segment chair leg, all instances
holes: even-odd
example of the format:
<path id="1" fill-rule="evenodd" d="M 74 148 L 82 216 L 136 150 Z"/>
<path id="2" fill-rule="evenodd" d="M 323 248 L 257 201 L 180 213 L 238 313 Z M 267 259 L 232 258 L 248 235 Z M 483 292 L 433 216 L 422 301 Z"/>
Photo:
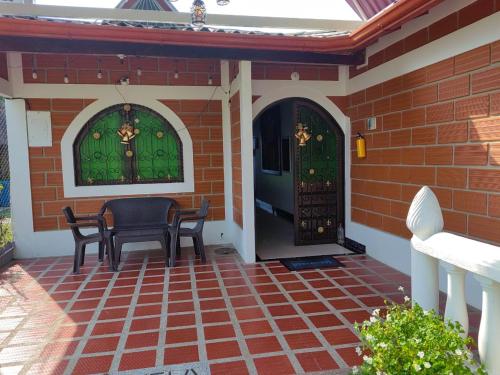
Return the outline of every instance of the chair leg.
<path id="1" fill-rule="evenodd" d="M 104 258 L 104 255 L 105 241 L 103 240 L 98 243 L 98 260 L 99 262 L 103 262 Z"/>
<path id="2" fill-rule="evenodd" d="M 112 271 L 117 271 L 117 268 L 115 264 L 114 249 L 113 239 L 112 239 L 111 235 L 110 235 L 106 237 L 106 250 L 108 258 L 108 262 L 109 270 Z"/>
<path id="3" fill-rule="evenodd" d="M 74 260 L 73 273 L 78 274 L 80 273 L 80 263 L 81 259 L 82 247 L 83 245 L 78 242 L 76 242 L 75 245 L 75 251 Z"/>
<path id="4" fill-rule="evenodd" d="M 121 257 L 122 245 L 123 245 L 121 241 L 117 240 L 115 240 L 114 253 L 115 269 L 118 270 L 118 267 L 120 263 Z"/>
<path id="5" fill-rule="evenodd" d="M 80 266 L 83 266 L 84 265 L 84 261 L 85 255 L 86 245 L 82 245 L 80 262 Z"/>
<path id="6" fill-rule="evenodd" d="M 194 250 L 196 257 L 199 257 L 200 255 L 199 246 L 199 242 L 197 236 L 193 236 L 192 238 L 193 240 Z"/>
<path id="7" fill-rule="evenodd" d="M 168 266 L 169 259 L 168 252 L 168 248 L 167 243 L 168 245 L 168 238 L 167 240 L 168 234 L 160 239 L 160 243 L 163 250 L 164 250 L 165 256 L 165 262 L 167 268 Z"/>
<path id="8" fill-rule="evenodd" d="M 201 233 L 196 236 L 198 244 L 198 250 L 201 256 L 202 263 L 206 263 L 206 256 L 204 246 L 203 237 Z"/>
<path id="9" fill-rule="evenodd" d="M 170 257 L 169 259 L 170 267 L 175 267 L 176 263 L 177 249 L 178 237 L 177 233 L 173 233 L 175 234 L 171 235 L 170 242 Z"/>
<path id="10" fill-rule="evenodd" d="M 181 252 L 180 237 L 181 236 L 177 235 L 176 248 L 176 252 L 177 258 L 180 258 L 181 256 Z"/>

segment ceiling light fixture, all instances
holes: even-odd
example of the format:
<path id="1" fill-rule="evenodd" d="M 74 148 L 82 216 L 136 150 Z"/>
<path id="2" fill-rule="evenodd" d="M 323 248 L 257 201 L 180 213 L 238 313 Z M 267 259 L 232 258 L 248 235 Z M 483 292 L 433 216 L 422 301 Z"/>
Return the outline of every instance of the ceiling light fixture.
<path id="1" fill-rule="evenodd" d="M 191 17 L 193 26 L 199 28 L 203 27 L 206 23 L 207 13 L 205 4 L 203 0 L 194 0 L 191 9 Z M 230 0 L 216 0 L 218 6 L 224 6 L 230 4 Z"/>

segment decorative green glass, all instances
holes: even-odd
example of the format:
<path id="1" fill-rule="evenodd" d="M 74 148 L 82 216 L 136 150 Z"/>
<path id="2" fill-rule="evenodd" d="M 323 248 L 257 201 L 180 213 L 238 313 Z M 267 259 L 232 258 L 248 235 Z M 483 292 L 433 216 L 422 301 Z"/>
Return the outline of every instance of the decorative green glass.
<path id="1" fill-rule="evenodd" d="M 124 108 L 129 108 L 123 104 L 111 107 L 94 116 L 84 127 L 78 136 L 74 144 L 76 182 L 78 186 L 147 183 L 154 183 L 183 182 L 182 152 L 182 144 L 175 130 L 163 117 L 148 108 L 132 104 L 128 113 Z M 133 126 L 135 135 L 127 144 L 123 144 L 120 137 L 117 133 L 121 126 L 127 121 Z"/>

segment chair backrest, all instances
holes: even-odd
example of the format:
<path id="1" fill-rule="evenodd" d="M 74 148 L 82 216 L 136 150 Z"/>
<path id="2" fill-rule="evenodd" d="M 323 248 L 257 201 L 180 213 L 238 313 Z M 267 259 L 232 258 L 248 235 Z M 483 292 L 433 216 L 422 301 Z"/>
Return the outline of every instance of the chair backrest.
<path id="1" fill-rule="evenodd" d="M 147 226 L 164 225 L 168 223 L 168 214 L 170 209 L 178 204 L 173 199 L 161 197 L 143 197 L 139 198 L 130 198 L 116 199 L 106 202 L 101 210 L 101 215 L 108 209 L 112 212 L 114 228 L 136 226 Z"/>
<path id="2" fill-rule="evenodd" d="M 205 198 L 203 198 L 201 206 L 198 212 L 199 217 L 201 218 L 198 220 L 194 229 L 200 232 L 203 228 L 205 220 L 208 214 L 209 205 L 209 201 Z"/>
<path id="3" fill-rule="evenodd" d="M 64 207 L 62 210 L 68 224 L 76 224 L 76 219 L 74 214 L 71 208 L 69 207 Z M 82 235 L 79 229 L 75 226 L 71 226 L 71 230 L 74 237 L 77 238 L 81 237 Z"/>

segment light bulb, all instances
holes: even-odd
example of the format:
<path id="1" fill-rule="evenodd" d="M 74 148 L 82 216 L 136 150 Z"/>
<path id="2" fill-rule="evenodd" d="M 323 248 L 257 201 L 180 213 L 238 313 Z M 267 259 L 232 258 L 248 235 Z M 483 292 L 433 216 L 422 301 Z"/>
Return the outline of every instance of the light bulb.
<path id="1" fill-rule="evenodd" d="M 213 84 L 213 80 L 211 76 L 210 76 L 208 80 L 208 85 L 212 85 Z"/>
<path id="2" fill-rule="evenodd" d="M 179 78 L 179 74 L 178 71 L 175 71 L 174 78 L 177 79 Z"/>
<path id="3" fill-rule="evenodd" d="M 103 77 L 102 71 L 100 69 L 97 74 L 97 78 L 100 79 L 104 78 Z"/>
<path id="4" fill-rule="evenodd" d="M 142 76 L 142 69 L 140 68 L 138 68 L 136 72 L 137 76 L 140 76 L 138 77 Z"/>
<path id="5" fill-rule="evenodd" d="M 67 74 L 65 74 L 64 77 L 64 83 L 67 83 L 65 84 L 69 83 L 69 78 Z"/>
<path id="6" fill-rule="evenodd" d="M 36 70 L 33 70 L 32 75 L 32 77 L 35 81 L 38 77 L 38 75 Z"/>
<path id="7" fill-rule="evenodd" d="M 222 6 L 228 5 L 230 2 L 230 0 L 217 0 L 217 5 Z"/>

